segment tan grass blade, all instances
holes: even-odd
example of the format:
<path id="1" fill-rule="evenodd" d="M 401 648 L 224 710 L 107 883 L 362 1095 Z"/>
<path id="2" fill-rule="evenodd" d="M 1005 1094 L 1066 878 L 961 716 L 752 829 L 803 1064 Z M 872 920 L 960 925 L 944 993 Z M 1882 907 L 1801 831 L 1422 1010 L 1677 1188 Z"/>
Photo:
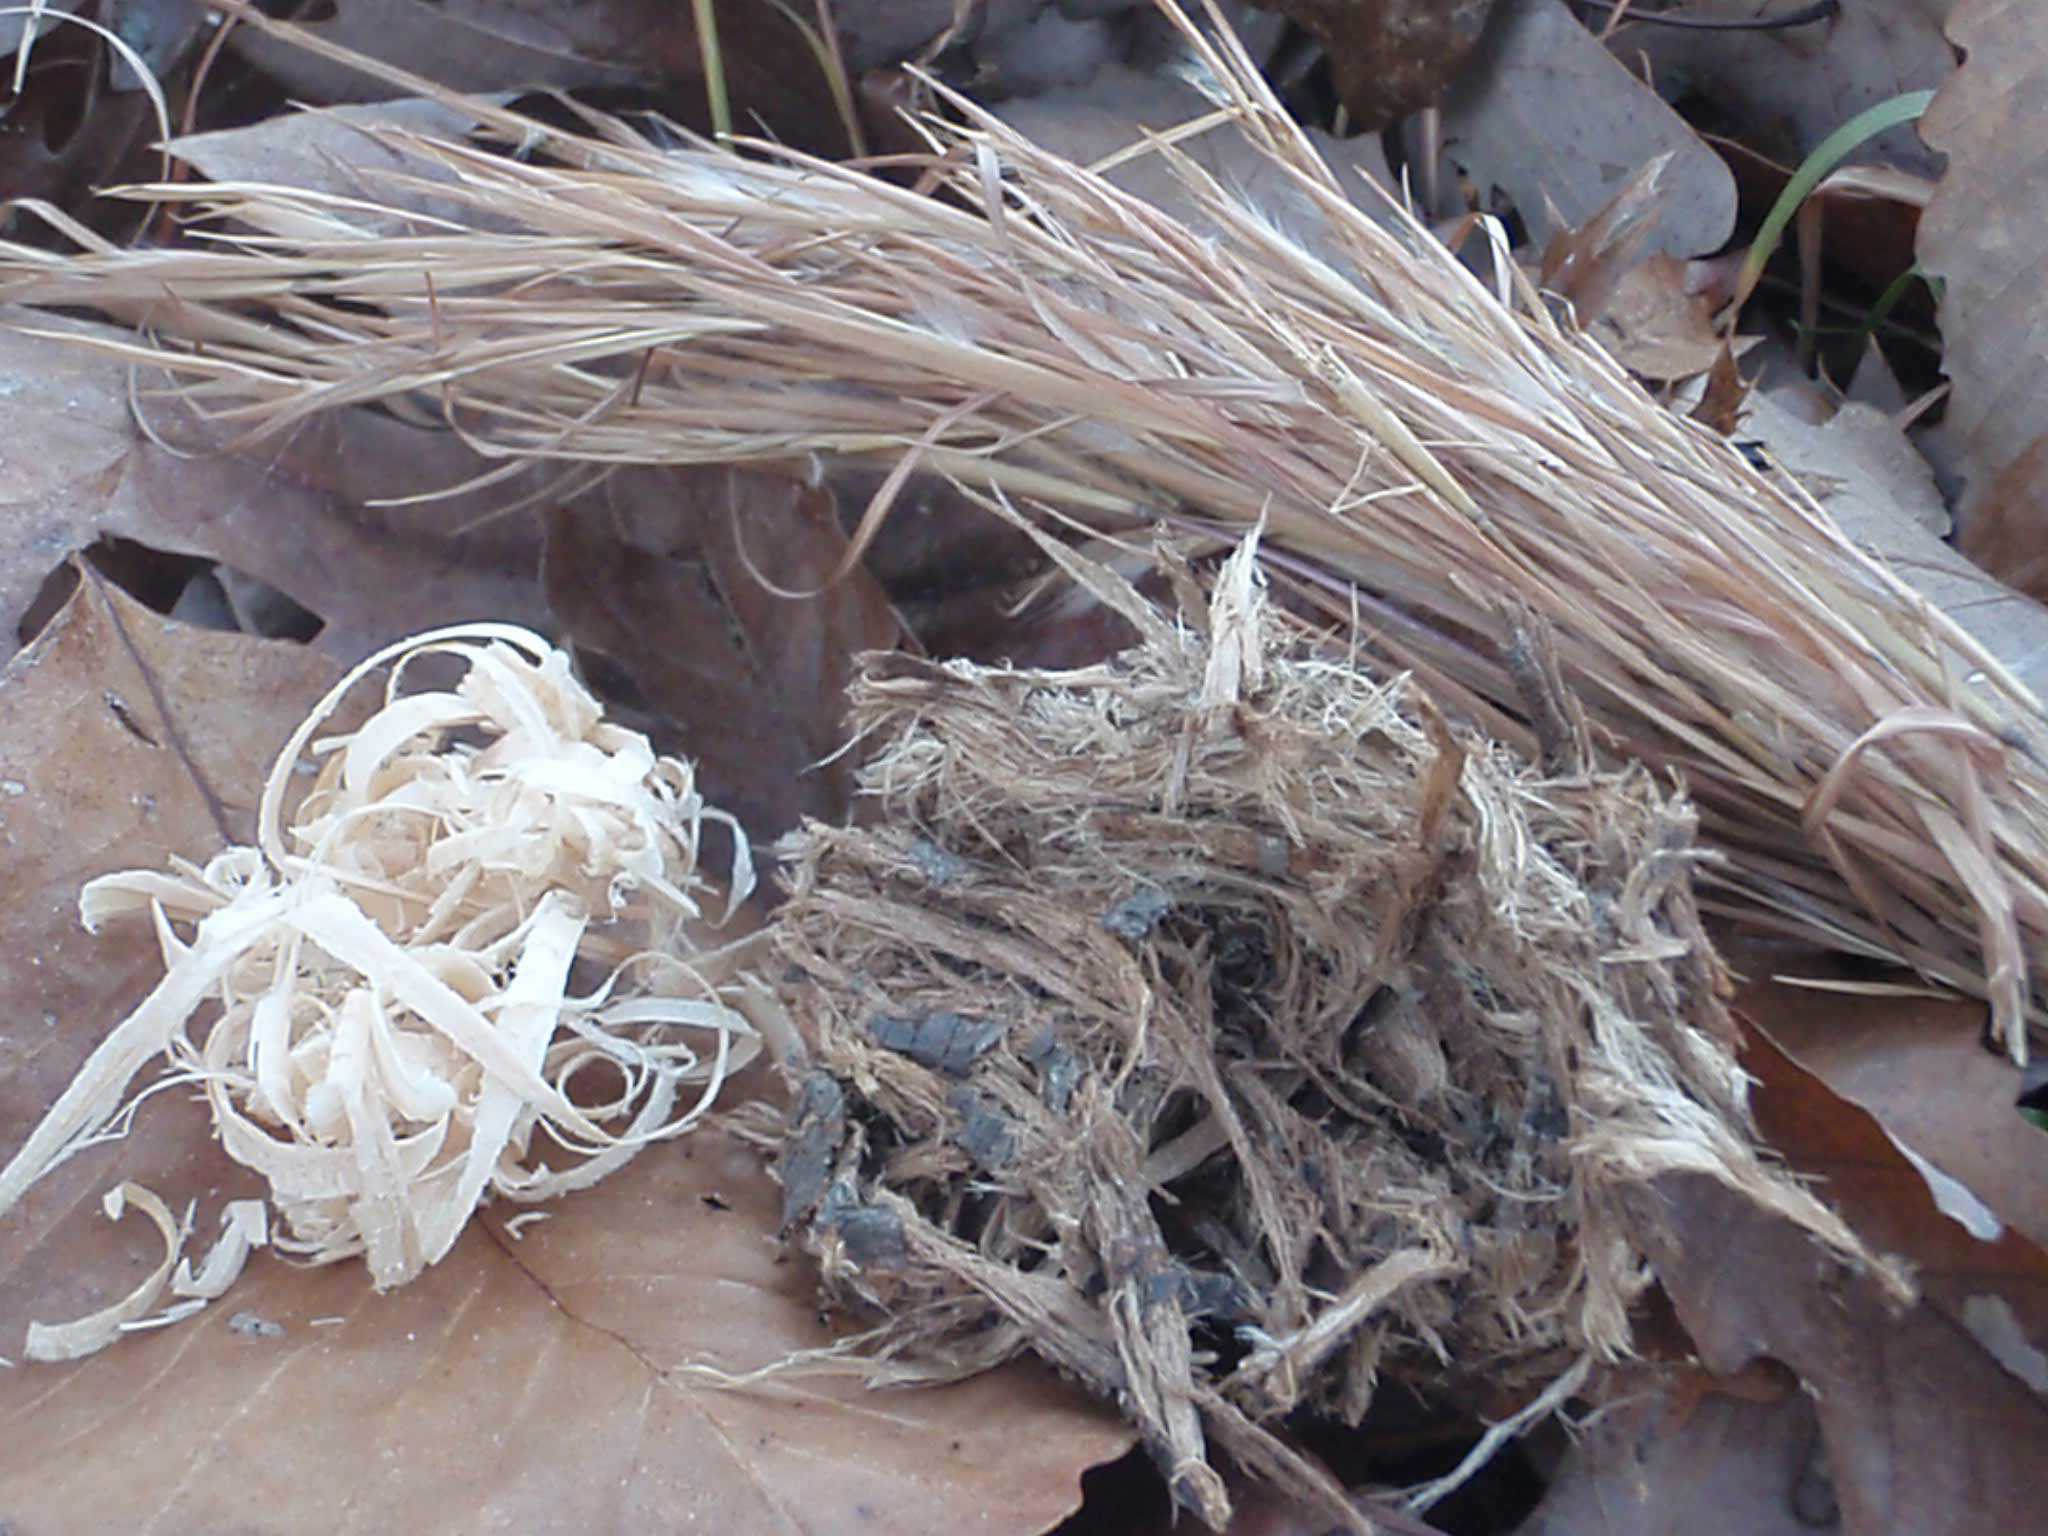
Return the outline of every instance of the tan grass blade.
<path id="1" fill-rule="evenodd" d="M 480 217 L 471 229 L 419 220 L 404 238 L 376 233 L 362 203 L 271 185 L 141 187 L 201 222 L 205 239 L 172 251 L 111 251 L 78 231 L 77 255 L 0 246 L 0 300 L 95 307 L 144 328 L 125 354 L 169 367 L 198 406 L 261 436 L 346 404 L 415 395 L 491 455 L 609 464 L 903 459 L 992 498 L 1041 505 L 1113 532 L 1167 524 L 1224 536 L 1264 518 L 1268 554 L 1382 665 L 1409 668 L 1496 738 L 1535 752 L 1538 727 L 1519 713 L 1513 615 L 1541 618 L 1604 746 L 1684 774 L 1701 808 L 1719 906 L 1750 924 L 1912 964 L 1927 977 L 1986 999 L 2013 1054 L 2042 1017 L 2028 958 L 2048 936 L 2048 724 L 2036 697 L 1968 634 L 1855 547 L 1795 485 L 1754 472 L 1722 440 L 1656 406 L 1599 347 L 1531 302 L 1511 311 L 1399 210 L 1358 211 L 1235 45 L 1189 33 L 1225 119 L 1283 168 L 1283 207 L 1252 208 L 1162 142 L 1200 204 L 1203 227 L 1189 227 L 973 111 L 964 129 L 931 121 L 917 189 L 761 145 L 659 151 L 602 117 L 579 139 L 410 81 L 559 162 L 391 135 L 448 168 Z"/>

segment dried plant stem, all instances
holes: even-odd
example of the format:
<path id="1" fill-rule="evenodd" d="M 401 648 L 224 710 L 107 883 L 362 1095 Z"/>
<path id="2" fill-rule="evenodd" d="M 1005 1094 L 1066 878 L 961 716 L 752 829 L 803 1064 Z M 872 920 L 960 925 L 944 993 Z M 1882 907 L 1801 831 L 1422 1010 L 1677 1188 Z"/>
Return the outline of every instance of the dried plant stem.
<path id="1" fill-rule="evenodd" d="M 0 298 L 96 308 L 149 327 L 127 355 L 171 367 L 199 406 L 253 433 L 284 433 L 316 411 L 418 395 L 488 455 L 603 464 L 799 462 L 818 456 L 897 464 L 906 456 L 980 494 L 1053 508 L 1114 533 L 1161 520 L 1223 533 L 1263 520 L 1271 555 L 1384 665 L 1413 669 L 1437 697 L 1503 742 L 1536 749 L 1508 658 L 1511 610 L 1527 609 L 1555 631 L 1559 665 L 1605 748 L 1683 773 L 1701 810 L 1720 906 L 1749 923 L 1896 960 L 1990 1002 L 2003 1039 L 2022 1057 L 2035 1004 L 2027 955 L 2048 941 L 2048 727 L 2037 698 L 1973 638 L 1855 546 L 1789 481 L 1756 474 L 1717 437 L 1662 410 L 1606 355 L 1528 295 L 1511 310 L 1399 211 L 1355 208 L 1233 41 L 1189 35 L 1231 122 L 1270 156 L 1280 190 L 1251 207 L 1172 148 L 1160 147 L 1199 203 L 1201 227 L 1179 222 L 970 109 L 966 129 L 927 124 L 932 146 L 916 191 L 767 145 L 660 153 L 608 119 L 580 139 L 450 95 L 493 133 L 544 138 L 558 165 L 392 133 L 392 142 L 455 180 L 431 188 L 479 210 L 474 228 L 417 218 L 401 238 L 346 200 L 280 185 L 141 188 L 219 224 L 206 249 L 113 251 L 47 210 L 80 240 L 79 255 L 0 247 Z"/>

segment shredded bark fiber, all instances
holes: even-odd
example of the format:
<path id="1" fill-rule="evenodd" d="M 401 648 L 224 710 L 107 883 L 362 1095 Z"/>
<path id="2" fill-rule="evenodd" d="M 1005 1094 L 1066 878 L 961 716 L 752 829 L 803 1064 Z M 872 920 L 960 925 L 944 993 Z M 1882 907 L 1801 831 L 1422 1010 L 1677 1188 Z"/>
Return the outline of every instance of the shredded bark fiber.
<path id="1" fill-rule="evenodd" d="M 1183 618 L 1171 624 L 1113 575 L 1060 558 L 1138 626 L 1143 643 L 1104 666 L 1055 674 L 877 656 L 852 694 L 855 725 L 877 746 L 861 780 L 877 814 L 868 828 L 807 827 L 790 841 L 789 898 L 774 926 L 782 986 L 812 1045 L 780 1157 L 787 1223 L 821 1259 L 830 1291 L 881 1316 L 876 1352 L 943 1376 L 1030 1349 L 1114 1399 L 1142 1430 L 1183 1502 L 1220 1529 L 1229 1507 L 1209 1449 L 1321 1493 L 1335 1518 L 1369 1530 L 1335 1484 L 1273 1432 L 1298 1407 L 1358 1421 L 1383 1380 L 1406 1380 L 1437 1401 L 1481 1380 L 1532 1396 L 1630 1347 L 1629 1307 L 1650 1281 L 1642 1257 L 1650 1180 L 1674 1168 L 1707 1173 L 1800 1223 L 1854 1263 L 1870 1260 L 1837 1218 L 1759 1156 L 1736 1063 L 1726 973 L 1701 928 L 1693 893 L 1695 813 L 1681 792 L 1641 767 L 1598 770 L 1534 631 L 1519 662 L 1553 759 L 1541 767 L 1449 728 L 1412 679 L 1374 680 L 1264 601 L 1248 541 L 1209 591 L 1172 566 Z"/>

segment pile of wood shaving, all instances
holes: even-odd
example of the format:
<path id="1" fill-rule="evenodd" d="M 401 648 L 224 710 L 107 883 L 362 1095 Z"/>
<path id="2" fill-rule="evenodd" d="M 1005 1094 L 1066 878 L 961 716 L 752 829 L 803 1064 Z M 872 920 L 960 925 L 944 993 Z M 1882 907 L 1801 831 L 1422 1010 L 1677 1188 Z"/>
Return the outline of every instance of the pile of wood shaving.
<path id="1" fill-rule="evenodd" d="M 748 941 L 706 946 L 748 898 L 755 882 L 745 833 L 698 795 L 689 763 L 656 754 L 645 736 L 608 723 L 561 651 L 515 626 L 474 624 L 421 635 L 367 658 L 323 699 L 284 746 L 264 783 L 256 847 L 232 847 L 205 864 L 111 874 L 86 884 L 79 902 L 87 929 L 131 913 L 155 924 L 165 978 L 107 1037 L 0 1176 L 0 1215 L 63 1159 L 122 1130 L 135 1075 L 158 1054 L 206 1099 L 224 1149 L 268 1180 L 275 1233 L 255 1201 L 229 1207 L 226 1236 L 196 1277 L 177 1259 L 190 1225 L 132 1182 L 109 1193 L 109 1217 L 133 1204 L 158 1224 L 167 1245 L 163 1265 L 129 1296 L 87 1319 L 30 1330 L 29 1358 L 70 1359 L 105 1346 L 125 1329 L 173 1320 L 225 1291 L 251 1247 L 264 1243 L 316 1264 L 362 1255 L 378 1288 L 402 1285 L 448 1253 L 481 1200 L 540 1201 L 596 1182 L 654 1142 L 684 1133 L 710 1109 L 726 1079 L 758 1054 L 776 1007 L 740 966 Z M 358 730 L 314 740 L 356 684 L 388 665 L 383 704 Z M 701 869 L 704 830 L 724 824 L 735 852 L 722 882 Z M 322 765 L 293 813 L 285 815 L 308 750 Z M 463 673 L 453 686 L 413 686 L 414 675 L 453 664 Z M 182 1299 L 156 1318 L 148 1315 L 166 1289 Z"/>

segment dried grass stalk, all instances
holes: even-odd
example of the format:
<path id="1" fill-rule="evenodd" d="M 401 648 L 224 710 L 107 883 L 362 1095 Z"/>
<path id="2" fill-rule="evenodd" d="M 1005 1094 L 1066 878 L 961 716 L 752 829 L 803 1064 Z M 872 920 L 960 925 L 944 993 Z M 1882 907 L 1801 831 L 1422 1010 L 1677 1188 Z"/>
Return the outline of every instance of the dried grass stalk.
<path id="1" fill-rule="evenodd" d="M 1358 632 L 1373 658 L 1415 670 L 1446 709 L 1524 751 L 1540 745 L 1521 704 L 1506 610 L 1524 603 L 1554 629 L 1563 675 L 1586 702 L 1603 747 L 1685 772 L 1719 865 L 1720 900 L 1751 924 L 1901 961 L 1989 1002 L 2015 1055 L 2035 1017 L 2028 957 L 2048 936 L 2048 727 L 2036 697 L 1960 628 L 1860 551 L 1791 483 L 1752 472 L 1719 438 L 1666 412 L 1508 271 L 1492 293 L 1396 209 L 1377 220 L 1355 209 L 1235 44 L 1188 35 L 1230 123 L 1272 157 L 1283 206 L 1250 207 L 1166 146 L 1207 221 L 1192 229 L 977 114 L 965 130 L 933 123 L 917 189 L 755 144 L 754 156 L 654 148 L 614 121 L 593 120 L 603 140 L 571 137 L 385 69 L 395 84 L 460 104 L 491 131 L 547 148 L 558 164 L 390 134 L 452 178 L 418 187 L 477 209 L 469 225 L 277 185 L 165 186 L 139 192 L 217 219 L 210 250 L 113 251 L 46 209 L 85 248 L 74 256 L 0 247 L 0 298 L 94 307 L 149 326 L 131 355 L 169 365 L 206 409 L 262 434 L 350 402 L 416 396 L 492 455 L 578 465 L 912 459 L 925 470 L 1117 530 L 1166 519 L 1227 534 L 1264 517 L 1270 555 Z"/>
<path id="2" fill-rule="evenodd" d="M 1262 602 L 1248 541 L 1193 627 L 1168 624 L 1106 572 L 1075 570 L 1138 625 L 1144 644 L 1105 666 L 1052 674 L 877 657 L 854 691 L 854 719 L 877 751 L 861 778 L 879 813 L 868 828 L 807 827 L 793 840 L 789 895 L 772 928 L 786 996 L 816 1048 L 781 1158 L 786 1217 L 821 1258 L 828 1286 L 882 1311 L 875 1352 L 964 1372 L 1028 1347 L 1115 1399 L 1141 1428 L 1181 1499 L 1219 1531 L 1230 1513 L 1209 1449 L 1320 1493 L 1332 1519 L 1359 1524 L 1340 1490 L 1272 1431 L 1300 1407 L 1358 1421 L 1384 1381 L 1404 1382 L 1432 1402 L 1515 1391 L 1552 1410 L 1597 1362 L 1625 1354 L 1662 1174 L 1714 1176 L 1862 1263 L 1868 1258 L 1841 1221 L 1755 1152 L 1721 964 L 1699 926 L 1693 808 L 1641 766 L 1602 772 L 1558 694 L 1532 706 L 1566 723 L 1551 770 L 1448 728 L 1414 679 L 1374 683 Z"/>

